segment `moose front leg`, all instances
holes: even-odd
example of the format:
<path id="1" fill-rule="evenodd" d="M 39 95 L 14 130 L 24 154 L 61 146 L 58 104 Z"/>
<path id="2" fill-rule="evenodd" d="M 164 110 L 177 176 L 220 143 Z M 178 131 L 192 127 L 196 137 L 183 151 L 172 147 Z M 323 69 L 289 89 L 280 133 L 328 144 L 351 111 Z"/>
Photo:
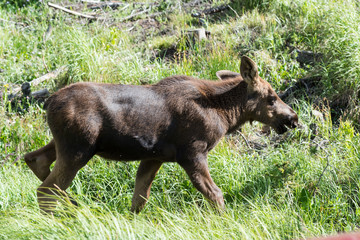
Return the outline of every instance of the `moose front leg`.
<path id="1" fill-rule="evenodd" d="M 199 191 L 209 200 L 217 207 L 224 209 L 225 206 L 222 192 L 217 186 L 212 179 L 210 175 L 207 163 L 207 154 L 197 154 L 197 156 L 192 158 L 188 158 L 178 163 L 184 168 L 184 169 L 190 178 L 193 184 L 197 189 Z"/>
<path id="2" fill-rule="evenodd" d="M 132 204 L 131 211 L 137 213 L 138 213 L 142 210 L 145 205 L 150 194 L 150 189 L 153 181 L 158 171 L 162 164 L 162 162 L 154 160 L 143 160 L 140 164 L 137 173 L 135 185 L 135 189 L 134 194 L 132 200 Z"/>

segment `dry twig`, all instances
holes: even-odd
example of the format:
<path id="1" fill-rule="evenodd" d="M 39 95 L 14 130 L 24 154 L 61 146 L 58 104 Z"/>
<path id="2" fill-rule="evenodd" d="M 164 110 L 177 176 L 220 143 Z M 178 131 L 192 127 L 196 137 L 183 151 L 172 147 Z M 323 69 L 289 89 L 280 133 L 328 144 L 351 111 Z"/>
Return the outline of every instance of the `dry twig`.
<path id="1" fill-rule="evenodd" d="M 150 11 L 150 9 L 145 9 L 145 10 L 132 14 L 120 20 L 120 22 L 122 22 L 130 20 L 137 16 L 141 15 Z"/>
<path id="2" fill-rule="evenodd" d="M 72 14 L 80 17 L 87 18 L 93 20 L 97 20 L 97 19 L 99 20 L 103 18 L 100 18 L 93 16 L 81 13 L 71 10 L 68 9 L 63 7 L 56 4 L 55 4 L 48 2 L 48 4 L 49 6 L 54 8 L 57 9 L 61 10 L 70 14 Z"/>
<path id="3" fill-rule="evenodd" d="M 252 148 L 249 143 L 248 141 L 243 134 L 239 131 L 236 132 L 242 137 L 246 144 L 249 149 L 253 149 Z"/>

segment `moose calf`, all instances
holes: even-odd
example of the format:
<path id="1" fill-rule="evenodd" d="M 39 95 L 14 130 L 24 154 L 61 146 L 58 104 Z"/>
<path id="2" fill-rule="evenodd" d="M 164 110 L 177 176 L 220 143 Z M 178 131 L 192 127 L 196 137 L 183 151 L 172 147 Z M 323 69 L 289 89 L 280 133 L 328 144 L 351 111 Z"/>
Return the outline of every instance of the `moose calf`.
<path id="1" fill-rule="evenodd" d="M 47 120 L 54 139 L 47 145 L 38 150 L 25 155 L 26 163 L 39 179 L 43 182 L 37 190 L 39 207 L 46 212 L 53 212 L 56 200 L 54 186 L 64 191 L 68 188 L 78 171 L 95 155 L 108 159 L 123 161 L 141 160 L 137 173 L 131 211 L 140 212 L 149 197 L 151 184 L 161 165 L 165 162 L 177 162 L 187 173 L 195 187 L 208 199 L 223 209 L 224 203 L 222 192 L 213 181 L 210 175 L 207 163 L 207 155 L 224 135 L 237 129 L 247 121 L 257 121 L 269 125 L 279 134 L 284 133 L 288 128 L 295 128 L 298 123 L 298 115 L 282 101 L 268 83 L 259 76 L 257 65 L 249 58 L 245 56 L 241 58 L 240 74 L 222 69 L 216 75 L 221 81 L 201 80 L 186 76 L 176 76 L 168 77 L 153 85 L 139 86 L 116 84 L 78 83 L 66 87 L 53 94 L 46 102 Z M 56 160 L 55 166 L 51 172 L 49 167 Z"/>

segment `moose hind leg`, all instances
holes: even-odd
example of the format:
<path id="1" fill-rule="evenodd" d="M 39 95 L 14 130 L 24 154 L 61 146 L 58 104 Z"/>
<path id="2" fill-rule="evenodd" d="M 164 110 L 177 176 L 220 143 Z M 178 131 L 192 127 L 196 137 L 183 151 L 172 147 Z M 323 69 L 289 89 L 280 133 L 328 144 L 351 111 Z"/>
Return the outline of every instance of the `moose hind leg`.
<path id="1" fill-rule="evenodd" d="M 56 159 L 56 149 L 54 140 L 51 140 L 51 142 L 45 146 L 35 151 L 25 154 L 24 158 L 26 163 L 29 167 L 40 180 L 43 181 L 49 176 L 50 172 L 50 166 Z"/>
<path id="2" fill-rule="evenodd" d="M 188 159 L 184 161 L 179 162 L 189 176 L 191 181 L 196 188 L 200 192 L 217 207 L 220 207 L 222 210 L 225 206 L 222 192 L 214 182 L 210 175 L 206 159 L 206 155 L 201 155 L 192 159 Z"/>
<path id="3" fill-rule="evenodd" d="M 70 185 L 79 170 L 89 161 L 93 154 L 81 154 L 80 156 L 67 154 L 66 155 L 58 153 L 58 157 L 54 167 L 50 174 L 40 186 L 37 190 L 38 204 L 39 202 L 40 209 L 47 213 L 52 213 L 55 207 L 57 196 L 67 196 L 65 191 Z M 70 202 L 74 203 L 73 201 Z"/>
<path id="4" fill-rule="evenodd" d="M 153 181 L 158 171 L 162 164 L 162 162 L 154 160 L 143 160 L 140 164 L 137 173 L 135 185 L 135 189 L 134 194 L 132 200 L 132 204 L 131 211 L 137 213 L 138 213 L 142 210 L 145 205 L 150 194 L 150 189 Z"/>

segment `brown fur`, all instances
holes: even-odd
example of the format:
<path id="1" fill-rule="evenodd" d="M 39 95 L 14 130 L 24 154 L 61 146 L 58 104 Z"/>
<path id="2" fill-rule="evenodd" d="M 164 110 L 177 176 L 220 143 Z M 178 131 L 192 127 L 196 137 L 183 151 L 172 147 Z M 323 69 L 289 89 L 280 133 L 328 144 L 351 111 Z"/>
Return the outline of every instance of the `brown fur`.
<path id="1" fill-rule="evenodd" d="M 143 208 L 149 196 L 152 182 L 163 162 L 176 162 L 184 168 L 196 188 L 207 198 L 217 206 L 224 207 L 222 192 L 213 181 L 208 170 L 207 161 L 208 153 L 224 135 L 237 129 L 246 122 L 255 120 L 270 125 L 279 133 L 285 132 L 288 127 L 296 127 L 298 119 L 294 111 L 280 100 L 269 84 L 259 77 L 256 64 L 250 58 L 242 57 L 241 74 L 223 70 L 216 74 L 222 81 L 201 80 L 186 76 L 176 76 L 165 78 L 155 85 L 135 86 L 116 84 L 79 83 L 71 85 L 58 91 L 47 100 L 46 105 L 48 123 L 54 138 L 49 144 L 38 150 L 25 155 L 25 161 L 39 179 L 43 182 L 38 189 L 38 200 L 41 209 L 51 213 L 54 206 L 53 188 L 57 187 L 64 191 L 68 188 L 76 174 L 95 154 L 108 159 L 123 161 L 141 160 L 137 175 L 131 210 L 137 212 Z M 56 160 L 55 165 L 51 173 L 49 167 Z"/>

